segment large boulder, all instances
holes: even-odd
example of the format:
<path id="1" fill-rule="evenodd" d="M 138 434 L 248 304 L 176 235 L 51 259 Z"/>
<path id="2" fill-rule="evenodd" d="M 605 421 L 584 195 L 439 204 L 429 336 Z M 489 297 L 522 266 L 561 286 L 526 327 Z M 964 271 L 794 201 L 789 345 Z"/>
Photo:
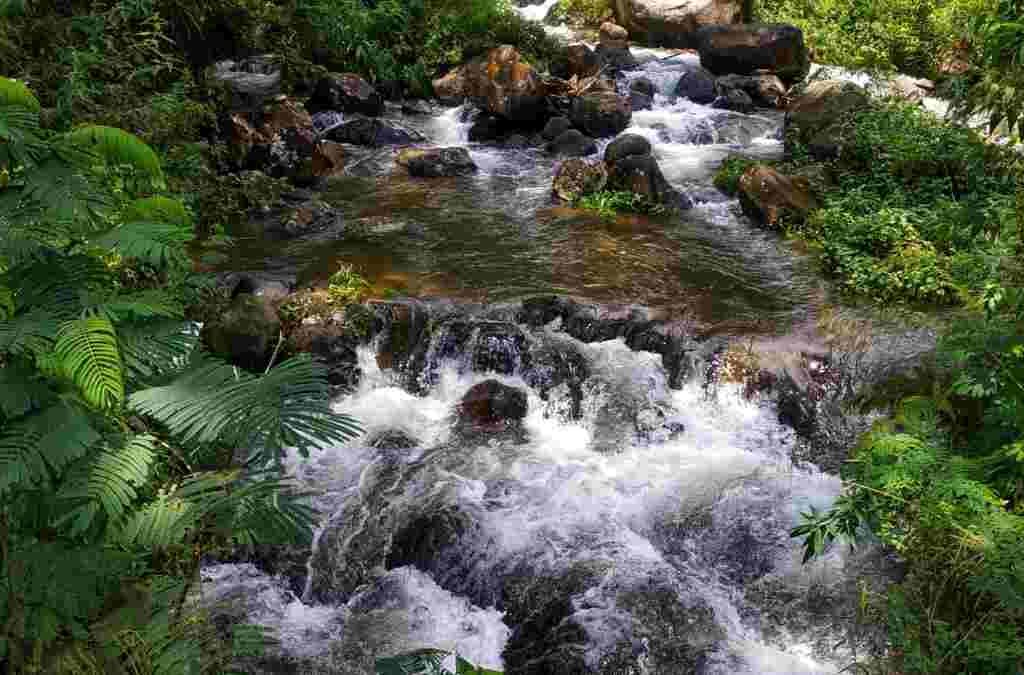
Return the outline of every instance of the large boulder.
<path id="1" fill-rule="evenodd" d="M 598 153 L 598 149 L 595 141 L 591 138 L 574 129 L 571 129 L 564 132 L 547 144 L 546 149 L 548 153 L 564 157 L 582 157 Z"/>
<path id="2" fill-rule="evenodd" d="M 853 83 L 836 80 L 825 80 L 809 83 L 791 103 L 787 110 L 785 134 L 787 149 L 791 149 L 795 143 L 806 146 L 813 156 L 823 159 L 837 156 L 841 149 L 841 139 L 846 118 L 852 114 L 870 107 L 871 99 L 864 89 Z"/>
<path id="3" fill-rule="evenodd" d="M 594 50 L 584 43 L 576 43 L 568 46 L 565 52 L 557 57 L 550 65 L 550 74 L 558 79 L 568 80 L 574 76 L 580 79 L 596 75 L 601 67 L 601 62 Z"/>
<path id="4" fill-rule="evenodd" d="M 670 185 L 664 176 L 655 158 L 649 155 L 631 155 L 622 158 L 609 166 L 608 188 L 617 191 L 631 192 L 644 198 L 649 202 L 671 206 L 684 206 L 684 197 Z"/>
<path id="5" fill-rule="evenodd" d="M 267 367 L 281 332 L 281 324 L 276 312 L 267 298 L 249 293 L 239 293 L 225 312 L 204 324 L 200 337 L 210 351 L 237 366 L 255 372 L 261 372 Z"/>
<path id="6" fill-rule="evenodd" d="M 358 117 L 332 129 L 323 136 L 330 141 L 358 145 L 376 147 L 392 145 L 406 145 L 423 141 L 425 137 L 414 131 L 402 128 L 391 122 L 386 122 L 379 119 L 363 117 Z"/>
<path id="7" fill-rule="evenodd" d="M 802 31 L 794 26 L 781 24 L 710 25 L 700 29 L 697 36 L 701 64 L 711 72 L 717 75 L 737 74 L 748 75 L 763 71 L 773 72 L 785 83 L 793 83 L 805 78 L 810 68 L 809 54 L 805 45 Z"/>
<path id="8" fill-rule="evenodd" d="M 770 73 L 762 73 L 754 75 L 727 75 L 717 78 L 715 85 L 716 94 L 727 97 L 731 91 L 742 91 L 751 99 L 754 104 L 764 107 L 779 107 L 785 99 L 787 88 L 778 76 Z"/>
<path id="9" fill-rule="evenodd" d="M 603 69 L 612 75 L 624 71 L 636 69 L 639 63 L 628 47 L 618 47 L 605 44 L 600 44 L 596 47 L 595 54 Z"/>
<path id="10" fill-rule="evenodd" d="M 307 109 L 312 113 L 324 111 L 336 111 L 346 113 L 360 113 L 371 116 L 379 116 L 383 114 L 385 106 L 384 97 L 372 86 L 358 75 L 350 73 L 333 73 L 317 81 L 312 95 L 307 103 Z"/>
<path id="11" fill-rule="evenodd" d="M 591 163 L 580 159 L 569 159 L 562 163 L 558 168 L 553 180 L 552 190 L 560 199 L 570 202 L 574 202 L 588 194 L 599 192 L 605 187 L 608 179 L 608 172 L 604 162 Z"/>
<path id="12" fill-rule="evenodd" d="M 471 175 L 477 172 L 478 168 L 465 148 L 461 147 L 444 148 L 406 149 L 401 151 L 396 160 L 399 165 L 405 167 L 411 176 L 424 177 L 450 177 Z"/>
<path id="13" fill-rule="evenodd" d="M 644 137 L 637 134 L 623 134 L 611 142 L 606 148 L 604 158 L 606 163 L 613 166 L 619 161 L 627 157 L 634 156 L 649 156 L 652 152 L 652 147 L 650 142 Z"/>
<path id="14" fill-rule="evenodd" d="M 647 77 L 639 77 L 630 81 L 629 88 L 630 100 L 632 111 L 651 109 L 654 97 L 657 91 L 656 86 Z"/>
<path id="15" fill-rule="evenodd" d="M 556 138 L 572 128 L 572 123 L 568 118 L 559 116 L 550 118 L 541 133 L 542 138 L 548 141 L 552 141 Z"/>
<path id="16" fill-rule="evenodd" d="M 768 166 L 756 165 L 746 170 L 739 180 L 739 195 L 741 206 L 746 214 L 763 224 L 775 227 L 803 222 L 809 210 L 817 206 L 808 178 L 803 176 L 788 176 Z"/>
<path id="17" fill-rule="evenodd" d="M 627 29 L 610 21 L 606 21 L 601 24 L 599 28 L 599 44 L 612 48 L 628 48 L 629 44 L 629 34 Z"/>
<path id="18" fill-rule="evenodd" d="M 703 67 L 695 65 L 687 68 L 678 81 L 674 92 L 676 96 L 685 98 L 695 103 L 706 105 L 712 103 L 718 95 L 716 91 L 716 81 L 714 75 Z"/>
<path id="19" fill-rule="evenodd" d="M 628 127 L 632 116 L 632 110 L 628 99 L 611 92 L 597 92 L 586 94 L 573 100 L 569 116 L 574 126 L 595 138 L 613 136 L 621 132 Z"/>
<path id="20" fill-rule="evenodd" d="M 229 105 L 231 110 L 240 111 L 259 110 L 265 102 L 270 100 L 282 93 L 282 74 L 280 66 L 272 56 L 260 55 L 239 61 L 227 60 L 216 63 L 213 68 L 213 79 L 229 93 Z"/>
<path id="21" fill-rule="evenodd" d="M 718 96 L 711 104 L 713 108 L 729 110 L 745 114 L 753 113 L 755 107 L 754 102 L 750 95 L 740 89 L 728 89 Z"/>
<path id="22" fill-rule="evenodd" d="M 312 161 L 316 146 L 316 139 L 311 129 L 291 127 L 274 134 L 269 143 L 259 143 L 251 147 L 244 163 L 244 169 L 261 171 L 272 178 L 286 178 L 298 183 L 313 177 Z"/>
<path id="23" fill-rule="evenodd" d="M 525 391 L 504 384 L 492 378 L 473 386 L 463 397 L 458 408 L 459 424 L 482 428 L 501 428 L 518 423 L 526 416 L 528 404 Z"/>
<path id="24" fill-rule="evenodd" d="M 275 178 L 300 178 L 312 174 L 311 162 L 314 155 L 316 140 L 312 118 L 302 105 L 290 99 L 283 98 L 262 108 L 259 112 L 250 114 L 236 113 L 230 116 L 230 140 L 239 156 L 243 158 L 243 168 L 261 171 Z"/>
<path id="25" fill-rule="evenodd" d="M 545 99 L 547 91 L 543 80 L 533 67 L 521 59 L 519 52 L 513 47 L 505 45 L 491 50 L 486 56 L 457 67 L 441 78 L 433 80 L 434 93 L 443 100 L 457 100 L 470 99 L 477 100 L 489 112 L 515 122 L 527 123 L 542 120 L 547 109 Z"/>
<path id="26" fill-rule="evenodd" d="M 618 22 L 627 28 L 635 39 L 654 46 L 692 48 L 696 46 L 696 34 L 699 28 L 707 25 L 736 23 L 742 20 L 743 0 L 611 0 Z"/>

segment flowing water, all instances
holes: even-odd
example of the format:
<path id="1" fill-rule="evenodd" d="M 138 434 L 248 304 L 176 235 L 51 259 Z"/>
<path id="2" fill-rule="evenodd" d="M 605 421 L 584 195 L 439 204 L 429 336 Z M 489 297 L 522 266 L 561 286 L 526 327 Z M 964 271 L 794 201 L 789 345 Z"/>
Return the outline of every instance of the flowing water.
<path id="1" fill-rule="evenodd" d="M 710 183 L 714 170 L 726 155 L 779 156 L 782 117 L 772 110 L 746 116 L 668 97 L 688 57 L 637 51 L 647 61 L 630 77 L 647 76 L 660 88 L 652 110 L 635 113 L 630 131 L 648 137 L 667 179 L 696 203 L 690 211 L 669 216 L 604 218 L 553 205 L 549 189 L 556 162 L 538 149 L 504 149 L 467 142 L 472 113 L 460 107 L 417 118 L 392 111 L 392 117 L 424 134 L 429 144 L 466 146 L 482 171 L 474 178 L 422 181 L 395 176 L 392 149 L 350 149 L 345 176 L 333 179 L 321 197 L 345 213 L 343 237 L 267 247 L 255 239 L 238 247 L 232 268 L 294 271 L 301 281 L 322 281 L 342 261 L 355 263 L 376 287 L 453 301 L 424 342 L 418 367 L 383 369 L 379 342 L 359 348 L 361 384 L 335 402 L 336 410 L 358 417 L 366 432 L 348 445 L 289 459 L 289 472 L 313 493 L 322 521 L 302 579 L 271 577 L 250 564 L 213 564 L 203 568 L 207 598 L 240 603 L 249 619 L 272 627 L 280 636 L 282 659 L 302 663 L 289 672 L 366 672 L 373 658 L 428 646 L 455 651 L 479 665 L 518 672 L 687 673 L 837 673 L 854 655 L 855 578 L 872 556 L 838 549 L 809 565 L 800 565 L 800 546 L 787 535 L 802 510 L 827 507 L 841 490 L 840 479 L 793 460 L 794 432 L 780 423 L 772 403 L 707 375 L 714 349 L 694 347 L 677 383 L 662 357 L 621 336 L 580 338 L 559 317 L 524 323 L 516 300 L 539 292 L 566 295 L 590 302 L 643 306 L 673 324 L 783 334 L 813 315 L 824 289 L 808 263 L 775 236 L 753 227 Z M 528 413 L 514 432 L 468 433 L 457 420 L 458 403 L 471 386 L 493 378 L 526 392 Z"/>

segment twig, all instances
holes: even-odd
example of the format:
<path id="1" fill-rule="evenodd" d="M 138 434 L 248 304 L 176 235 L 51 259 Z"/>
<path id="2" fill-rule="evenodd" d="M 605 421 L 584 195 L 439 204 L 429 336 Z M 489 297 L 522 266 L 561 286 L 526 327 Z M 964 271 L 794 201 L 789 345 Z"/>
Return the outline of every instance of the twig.
<path id="1" fill-rule="evenodd" d="M 275 362 L 282 344 L 283 342 L 283 331 L 279 331 L 279 336 L 278 341 L 271 358 L 265 371 L 264 375 L 268 374 Z"/>

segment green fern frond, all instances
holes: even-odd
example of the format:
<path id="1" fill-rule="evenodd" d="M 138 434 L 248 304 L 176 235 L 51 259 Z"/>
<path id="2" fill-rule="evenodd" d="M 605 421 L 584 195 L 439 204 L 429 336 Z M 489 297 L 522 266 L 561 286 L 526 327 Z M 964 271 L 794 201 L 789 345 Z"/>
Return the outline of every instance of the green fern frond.
<path id="1" fill-rule="evenodd" d="M 189 261 L 184 246 L 192 237 L 192 232 L 188 226 L 175 223 L 143 222 L 125 223 L 94 239 L 95 244 L 113 249 L 125 257 L 135 258 L 158 267 L 186 267 Z"/>
<path id="2" fill-rule="evenodd" d="M 163 184 L 163 174 L 159 158 L 153 149 L 135 135 L 121 129 L 98 125 L 86 125 L 77 128 L 66 134 L 64 138 L 71 146 L 93 152 L 104 162 L 109 165 L 128 165 L 148 176 L 159 184 Z"/>
<path id="3" fill-rule="evenodd" d="M 149 222 L 170 223 L 191 226 L 191 217 L 185 205 L 179 200 L 157 195 L 135 200 L 129 203 L 125 208 L 122 214 L 122 221 L 127 222 Z"/>
<path id="4" fill-rule="evenodd" d="M 8 354 L 33 358 L 38 358 L 49 350 L 56 335 L 64 319 L 62 316 L 56 316 L 46 309 L 36 309 L 8 320 L 0 321 L 0 354 Z"/>
<path id="5" fill-rule="evenodd" d="M 114 532 L 113 540 L 126 547 L 165 549 L 184 542 L 188 532 L 199 520 L 200 514 L 194 504 L 173 495 L 165 495 L 160 496 L 154 501 L 130 514 L 122 526 Z"/>
<path id="6" fill-rule="evenodd" d="M 47 249 L 40 249 L 37 255 L 12 266 L 3 277 L 14 298 L 17 307 L 40 309 L 54 315 L 71 319 L 77 317 L 82 311 L 83 290 L 109 288 L 112 280 L 111 273 L 101 261 L 94 257 L 85 255 L 64 256 Z"/>
<path id="7" fill-rule="evenodd" d="M 0 367 L 0 419 L 12 420 L 40 409 L 47 403 L 52 402 L 53 394 L 45 379 L 28 363 L 20 359 L 10 359 L 4 366 Z"/>
<path id="8" fill-rule="evenodd" d="M 194 350 L 198 343 L 198 336 L 184 322 L 169 320 L 171 321 L 138 321 L 120 322 L 116 327 L 118 333 L 126 379 L 131 385 L 151 384 L 157 378 L 181 369 L 186 363 L 186 359 Z"/>
<path id="9" fill-rule="evenodd" d="M 131 407 L 163 424 L 186 445 L 201 445 L 217 443 L 239 447 L 258 446 L 264 449 L 266 460 L 274 459 L 282 448 L 295 447 L 304 452 L 317 445 L 343 442 L 357 435 L 361 429 L 353 419 L 331 412 L 329 405 L 326 375 L 307 355 L 299 355 L 284 362 L 262 377 L 236 371 L 230 365 L 208 360 L 202 361 L 170 385 L 148 389 L 133 394 L 130 400 Z"/>
<path id="10" fill-rule="evenodd" d="M 375 675 L 454 675 L 442 667 L 444 659 L 449 656 L 449 652 L 432 649 L 424 649 L 404 654 L 376 659 L 375 666 Z"/>
<path id="11" fill-rule="evenodd" d="M 124 399 L 123 370 L 117 340 L 117 335 L 112 325 L 106 318 L 95 317 L 67 322 L 62 325 L 56 336 L 54 351 L 60 361 L 62 372 L 76 384 L 85 400 L 98 409 L 111 409 L 120 406 Z"/>
<path id="12" fill-rule="evenodd" d="M 103 316 L 115 324 L 125 320 L 156 318 L 182 318 L 184 309 L 181 301 L 164 290 L 152 289 L 130 293 L 114 293 L 107 297 L 95 298 L 92 302 L 86 301 L 83 311 L 84 316 Z"/>
<path id="13" fill-rule="evenodd" d="M 21 16 L 26 13 L 27 5 L 27 0 L 0 0 L 0 17 L 9 18 Z"/>
<path id="14" fill-rule="evenodd" d="M 69 464 L 80 458 L 92 447 L 101 440 L 100 434 L 93 428 L 88 417 L 74 406 L 61 403 L 50 407 L 38 413 L 6 427 L 0 433 L 0 496 L 6 495 L 15 486 L 31 489 L 39 487 L 51 479 L 52 474 L 59 474 Z"/>
<path id="15" fill-rule="evenodd" d="M 84 232 L 91 232 L 101 220 L 102 216 L 110 210 L 114 201 L 107 192 L 98 188 L 75 167 L 59 156 L 49 156 L 39 162 L 25 178 L 19 209 L 10 216 L 15 223 L 45 223 L 49 231 L 56 230 L 57 235 L 64 238 Z"/>
<path id="16" fill-rule="evenodd" d="M 40 137 L 39 113 L 20 106 L 0 104 L 0 167 L 15 167 L 36 161 L 43 152 L 44 144 Z"/>
<path id="17" fill-rule="evenodd" d="M 40 104 L 38 100 L 26 84 L 20 81 L 5 77 L 0 77 L 0 106 L 16 106 L 24 108 L 37 113 L 41 108 Z"/>
<path id="18" fill-rule="evenodd" d="M 95 456 L 90 456 L 69 470 L 69 474 L 57 498 L 69 504 L 57 525 L 69 524 L 71 536 L 78 536 L 93 529 L 101 515 L 109 522 L 117 522 L 137 500 L 139 489 L 146 485 L 156 458 L 155 447 L 156 439 L 148 435 L 140 435 L 132 438 L 121 448 L 104 448 Z"/>

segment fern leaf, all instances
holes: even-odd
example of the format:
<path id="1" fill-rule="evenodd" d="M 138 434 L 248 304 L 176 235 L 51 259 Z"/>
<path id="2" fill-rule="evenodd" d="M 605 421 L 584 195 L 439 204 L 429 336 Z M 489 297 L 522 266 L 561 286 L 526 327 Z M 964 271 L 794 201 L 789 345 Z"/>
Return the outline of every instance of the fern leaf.
<path id="1" fill-rule="evenodd" d="M 76 384 L 85 400 L 91 405 L 99 409 L 110 409 L 119 406 L 124 400 L 123 370 L 117 342 L 117 335 L 111 323 L 107 319 L 98 317 L 65 322 L 57 333 L 54 351 L 60 362 L 63 373 Z"/>
<path id="2" fill-rule="evenodd" d="M 442 663 L 449 653 L 444 651 L 431 649 L 424 649 L 405 654 L 375 659 L 375 675 L 453 675 L 442 667 Z"/>
<path id="3" fill-rule="evenodd" d="M 92 231 L 103 215 L 110 210 L 112 203 L 110 196 L 91 182 L 74 166 L 60 156 L 51 156 L 43 159 L 26 175 L 19 210 L 13 216 L 16 222 L 27 223 L 32 222 L 45 223 L 48 230 L 57 229 L 57 235 L 66 239 L 70 236 Z"/>
<path id="4" fill-rule="evenodd" d="M 123 447 L 113 449 L 105 448 L 95 456 L 90 456 L 69 471 L 69 475 L 58 496 L 59 501 L 70 502 L 70 507 L 57 524 L 70 523 L 71 536 L 78 536 L 95 527 L 100 516 L 104 516 L 107 522 L 117 522 L 137 500 L 139 489 L 146 485 L 156 456 L 154 451 L 155 439 L 147 434 L 131 438 Z"/>
<path id="5" fill-rule="evenodd" d="M 131 513 L 120 529 L 115 531 L 113 539 L 121 545 L 143 549 L 149 548 L 164 549 L 184 542 L 190 528 L 198 522 L 200 515 L 194 504 L 173 495 L 162 495 L 154 501 Z"/>
<path id="6" fill-rule="evenodd" d="M 51 473 L 60 474 L 67 465 L 81 457 L 101 439 L 100 435 L 91 425 L 87 416 L 71 405 L 57 404 L 7 427 L 0 434 L 0 495 L 6 495 L 12 487 L 21 486 L 26 488 L 37 487 L 51 479 Z"/>
<path id="7" fill-rule="evenodd" d="M 0 321 L 0 354 L 8 354 L 33 358 L 38 358 L 51 349 L 52 342 L 61 324 L 62 317 L 55 316 L 44 309 L 37 309 L 5 321 Z"/>
<path id="8" fill-rule="evenodd" d="M 20 81 L 5 77 L 0 77 L 0 106 L 16 106 L 24 108 L 34 112 L 39 112 L 41 108 L 39 101 L 31 91 L 26 84 Z"/>
<path id="9" fill-rule="evenodd" d="M 81 290 L 110 287 L 111 275 L 102 262 L 94 257 L 84 255 L 64 256 L 47 249 L 40 249 L 37 255 L 23 261 L 9 270 L 4 278 L 13 295 L 18 307 L 37 308 L 50 314 L 70 319 L 79 315 L 82 308 Z"/>
<path id="10" fill-rule="evenodd" d="M 123 256 L 138 259 L 158 267 L 176 266 L 180 268 L 188 265 L 188 259 L 184 246 L 193 236 L 188 226 L 175 223 L 135 222 L 125 224 L 113 229 L 94 240 L 96 244 L 116 250 Z"/>
<path id="11" fill-rule="evenodd" d="M 148 176 L 159 184 L 163 184 L 163 174 L 159 159 L 154 150 L 136 136 L 124 130 L 100 125 L 85 125 L 73 130 L 65 135 L 65 140 L 73 147 L 93 152 L 108 165 L 128 165 Z"/>
<path id="12" fill-rule="evenodd" d="M 132 395 L 130 402 L 132 408 L 157 420 L 164 425 L 186 445 L 199 445 L 217 443 L 238 446 L 259 446 L 265 449 L 267 461 L 273 459 L 282 448 L 295 447 L 304 452 L 318 444 L 341 443 L 358 434 L 361 429 L 353 419 L 330 412 L 325 372 L 306 355 L 299 355 L 281 364 L 262 377 L 239 373 L 226 364 L 208 360 L 199 363 L 170 385 L 143 390 Z"/>
<path id="13" fill-rule="evenodd" d="M 82 314 L 86 316 L 102 316 L 115 323 L 125 320 L 155 318 L 182 318 L 184 310 L 181 301 L 163 290 L 153 289 L 130 293 L 113 293 L 98 297 L 86 298 Z"/>
<path id="14" fill-rule="evenodd" d="M 154 379 L 182 368 L 198 343 L 198 336 L 187 330 L 189 324 L 179 321 L 154 321 L 136 322 L 118 322 L 117 329 L 126 378 L 129 383 L 136 385 L 151 383 Z"/>
<path id="15" fill-rule="evenodd" d="M 39 409 L 52 400 L 53 395 L 44 378 L 27 363 L 19 359 L 13 359 L 0 368 L 0 418 L 14 419 L 28 414 Z"/>
<path id="16" fill-rule="evenodd" d="M 0 166 L 13 167 L 37 161 L 44 149 L 44 144 L 40 137 L 40 129 L 38 112 L 29 110 L 21 106 L 0 104 Z"/>
<path id="17" fill-rule="evenodd" d="M 135 200 L 129 203 L 125 208 L 122 214 L 122 221 L 127 222 L 149 222 L 170 223 L 190 226 L 192 221 L 189 212 L 181 201 L 158 195 Z"/>

